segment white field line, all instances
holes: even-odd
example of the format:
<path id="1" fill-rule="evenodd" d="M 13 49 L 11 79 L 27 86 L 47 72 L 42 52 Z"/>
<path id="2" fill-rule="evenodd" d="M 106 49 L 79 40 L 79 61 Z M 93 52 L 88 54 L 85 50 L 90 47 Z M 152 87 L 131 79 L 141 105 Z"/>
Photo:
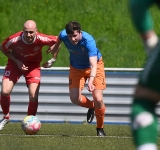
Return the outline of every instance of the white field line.
<path id="1" fill-rule="evenodd" d="M 46 136 L 51 137 L 66 137 L 64 136 L 68 137 L 72 137 L 83 138 L 116 138 L 127 139 L 131 139 L 134 137 L 120 136 L 107 136 L 103 137 L 95 136 L 86 136 L 72 135 L 64 135 L 66 134 L 58 135 L 46 135 L 48 134 L 44 135 L 46 134 L 42 135 L 25 135 L 11 134 L 0 134 L 0 136 L 10 136 L 25 137 L 30 137 L 28 136 L 33 137 L 48 137 Z"/>

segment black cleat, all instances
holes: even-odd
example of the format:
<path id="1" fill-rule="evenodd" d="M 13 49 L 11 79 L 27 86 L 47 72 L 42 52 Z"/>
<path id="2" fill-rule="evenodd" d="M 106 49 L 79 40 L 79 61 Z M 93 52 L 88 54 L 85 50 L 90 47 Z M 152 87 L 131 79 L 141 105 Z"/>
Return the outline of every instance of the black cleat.
<path id="1" fill-rule="evenodd" d="M 103 128 L 97 128 L 97 136 L 102 136 L 100 137 L 106 136 L 105 132 L 104 132 Z"/>
<path id="2" fill-rule="evenodd" d="M 89 108 L 87 114 L 87 122 L 90 123 L 93 121 L 94 117 L 94 108 Z"/>

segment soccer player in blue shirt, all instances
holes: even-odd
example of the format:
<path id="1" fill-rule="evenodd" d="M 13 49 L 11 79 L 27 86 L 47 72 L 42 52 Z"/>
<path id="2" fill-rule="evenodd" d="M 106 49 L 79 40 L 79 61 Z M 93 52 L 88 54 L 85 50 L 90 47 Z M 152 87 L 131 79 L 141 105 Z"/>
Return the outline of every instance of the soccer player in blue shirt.
<path id="1" fill-rule="evenodd" d="M 89 108 L 88 110 L 87 117 L 87 123 L 91 123 L 94 117 L 94 112 L 96 117 L 97 123 L 97 136 L 106 136 L 106 135 L 103 129 L 104 125 L 104 119 L 106 107 L 103 101 L 103 91 L 106 87 L 105 73 L 104 68 L 104 63 L 102 59 L 102 56 L 99 50 L 96 46 L 96 43 L 94 39 L 91 35 L 86 32 L 81 30 L 81 28 L 80 24 L 76 21 L 72 21 L 68 23 L 67 22 L 65 29 L 60 32 L 57 42 L 53 50 L 54 51 L 46 51 L 49 52 L 47 53 L 52 52 L 54 57 L 47 62 L 42 65 L 46 68 L 51 67 L 57 56 L 59 47 L 62 41 L 70 53 L 70 65 L 69 82 L 69 86 L 70 98 L 72 102 L 73 103 L 82 107 Z M 82 95 L 82 91 L 87 80 L 88 80 L 88 92 L 92 92 L 93 100 L 89 100 L 86 96 Z"/>

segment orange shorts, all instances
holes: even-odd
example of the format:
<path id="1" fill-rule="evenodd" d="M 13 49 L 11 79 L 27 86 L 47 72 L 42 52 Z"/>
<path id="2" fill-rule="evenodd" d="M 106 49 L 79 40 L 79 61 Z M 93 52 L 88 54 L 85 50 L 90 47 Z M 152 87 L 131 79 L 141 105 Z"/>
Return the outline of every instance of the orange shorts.
<path id="1" fill-rule="evenodd" d="M 70 67 L 69 82 L 69 86 L 70 90 L 72 88 L 77 88 L 84 89 L 85 84 L 87 80 L 90 76 L 90 72 L 91 70 L 90 68 L 84 69 L 79 69 L 73 68 L 71 65 Z M 104 68 L 104 63 L 102 59 L 102 58 L 98 61 L 97 65 L 97 69 L 96 76 L 94 79 L 93 84 L 95 87 L 95 89 L 100 90 L 104 90 L 106 87 L 106 80 Z"/>
<path id="2" fill-rule="evenodd" d="M 32 83 L 35 83 L 40 84 L 40 75 L 41 77 L 40 69 L 39 65 L 33 65 L 35 64 L 29 65 L 25 65 L 28 66 L 28 70 L 27 71 L 23 71 L 19 70 L 16 64 L 14 63 L 10 63 L 6 66 L 2 80 L 3 79 L 9 79 L 15 83 L 17 82 L 22 75 L 25 77 L 26 83 L 28 85 Z"/>

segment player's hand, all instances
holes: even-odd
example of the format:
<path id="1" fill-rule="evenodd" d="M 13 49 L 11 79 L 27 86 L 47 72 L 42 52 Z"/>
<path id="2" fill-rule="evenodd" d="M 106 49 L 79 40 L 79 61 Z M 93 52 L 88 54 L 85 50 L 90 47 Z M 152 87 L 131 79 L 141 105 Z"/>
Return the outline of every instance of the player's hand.
<path id="1" fill-rule="evenodd" d="M 28 67 L 23 64 L 22 68 L 21 69 L 25 71 L 26 70 L 28 70 Z"/>
<path id="2" fill-rule="evenodd" d="M 55 44 L 51 46 L 47 49 L 49 50 L 46 50 L 47 55 L 49 53 L 53 53 L 53 51 Z"/>
<path id="3" fill-rule="evenodd" d="M 95 87 L 92 83 L 88 83 L 88 88 L 87 88 L 89 92 L 93 92 L 95 88 Z"/>
<path id="4" fill-rule="evenodd" d="M 24 71 L 28 70 L 28 67 L 23 64 L 24 63 L 20 61 L 19 60 L 17 64 L 18 68 L 22 71 Z"/>
<path id="5" fill-rule="evenodd" d="M 53 63 L 57 60 L 53 58 L 49 60 L 45 63 L 41 65 L 43 66 L 41 67 L 48 68 L 52 67 Z"/>

